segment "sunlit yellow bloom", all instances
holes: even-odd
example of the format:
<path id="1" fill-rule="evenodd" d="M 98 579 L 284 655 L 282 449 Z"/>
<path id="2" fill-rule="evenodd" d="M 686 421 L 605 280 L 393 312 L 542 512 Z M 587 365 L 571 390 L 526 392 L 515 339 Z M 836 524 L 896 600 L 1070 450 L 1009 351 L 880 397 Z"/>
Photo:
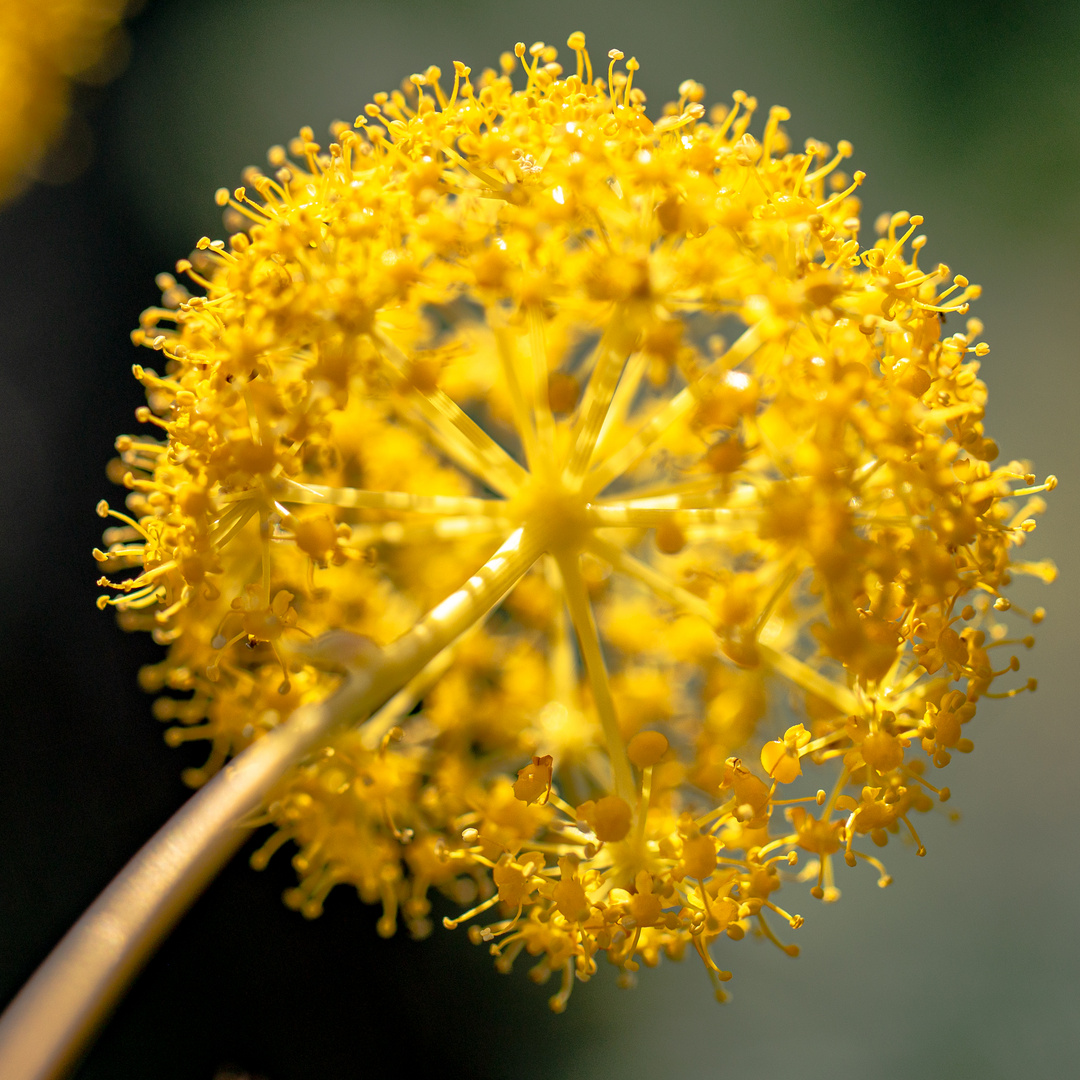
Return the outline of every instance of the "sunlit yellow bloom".
<path id="1" fill-rule="evenodd" d="M 0 0 L 0 142 L 0 201 L 6 198 L 24 179 L 25 170 L 33 168 L 64 121 L 68 108 L 70 79 L 75 76 L 94 77 L 93 67 L 106 55 L 121 47 L 120 42 L 111 36 L 126 5 L 125 0 Z"/>
<path id="2" fill-rule="evenodd" d="M 557 1011 L 603 953 L 625 974 L 694 948 L 721 989 L 730 945 L 752 931 L 779 944 L 770 920 L 801 926 L 774 896 L 787 881 L 812 880 L 814 897 L 837 899 L 833 855 L 886 871 L 859 843 L 918 838 L 910 817 L 949 796 L 923 776 L 972 744 L 960 735 L 980 700 L 1025 689 L 1003 619 L 1036 621 L 1005 598 L 1016 573 L 1052 578 L 1050 565 L 1016 561 L 1047 489 L 1021 461 L 994 466 L 997 448 L 984 430 L 981 323 L 962 319 L 979 289 L 941 264 L 919 267 L 921 217 L 894 213 L 864 242 L 847 143 L 793 151 L 774 107 L 759 139 L 749 133 L 756 102 L 741 92 L 705 117 L 702 86 L 689 81 L 654 123 L 619 51 L 597 72 L 578 33 L 568 74 L 543 43 L 503 56 L 501 74 L 456 65 L 449 93 L 436 67 L 381 95 L 323 149 L 308 129 L 219 200 L 235 230 L 227 243 L 205 239 L 179 268 L 197 292 L 162 274 L 163 305 L 146 312 L 134 340 L 159 352 L 159 369 L 135 368 L 150 402 L 139 414 L 157 435 L 120 438 L 115 474 L 130 491 L 98 555 L 123 625 L 150 630 L 169 655 L 142 675 L 172 742 L 210 739 L 210 761 L 187 776 L 195 784 L 306 701 L 325 698 L 350 666 L 388 664 L 389 643 L 425 638 L 415 664 L 398 660 L 388 704 L 296 770 L 267 806 L 276 830 L 254 863 L 292 840 L 300 882 L 286 902 L 312 917 L 340 882 L 384 907 L 379 932 L 428 933 L 432 887 L 451 898 L 504 970 L 526 952 L 538 980 L 558 973 Z M 806 773 L 809 787 L 779 796 Z"/>

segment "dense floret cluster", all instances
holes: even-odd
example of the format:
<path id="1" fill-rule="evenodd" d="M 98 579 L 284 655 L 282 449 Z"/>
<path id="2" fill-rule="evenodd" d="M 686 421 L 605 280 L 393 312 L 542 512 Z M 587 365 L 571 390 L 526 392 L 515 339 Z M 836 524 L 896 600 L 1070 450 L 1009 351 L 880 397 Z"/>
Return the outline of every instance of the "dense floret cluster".
<path id="1" fill-rule="evenodd" d="M 169 653 L 141 676 L 172 743 L 209 739 L 210 760 L 186 777 L 195 785 L 304 702 L 327 698 L 349 664 L 374 665 L 421 620 L 435 637 L 383 707 L 297 768 L 266 808 L 275 831 L 254 862 L 292 841 L 300 883 L 285 900 L 312 917 L 337 883 L 384 907 L 379 932 L 427 933 L 433 887 L 459 903 L 504 970 L 524 951 L 537 978 L 561 974 L 556 1010 L 603 953 L 626 973 L 694 948 L 721 986 L 729 942 L 803 922 L 776 902 L 785 881 L 809 881 L 815 898 L 836 899 L 836 860 L 889 877 L 873 850 L 906 839 L 922 853 L 913 818 L 949 796 L 926 776 L 966 750 L 978 701 L 1024 690 L 1016 655 L 1032 638 L 1010 635 L 1002 619 L 1040 621 L 1010 605 L 1007 586 L 1019 572 L 1052 579 L 1053 567 L 1017 558 L 1047 489 L 1022 461 L 1003 464 L 984 428 L 981 323 L 962 319 L 979 289 L 941 264 L 919 267 L 921 218 L 895 213 L 864 243 L 847 143 L 793 151 L 774 107 L 758 140 L 749 132 L 756 102 L 742 93 L 705 115 L 703 86 L 689 81 L 654 123 L 633 80 L 638 63 L 613 49 L 605 79 L 575 33 L 570 74 L 540 42 L 477 77 L 457 62 L 449 94 L 434 67 L 374 101 L 324 149 L 308 129 L 220 200 L 233 230 L 228 242 L 204 240 L 178 271 L 191 285 L 162 274 L 163 305 L 146 312 L 134 339 L 161 354 L 157 369 L 135 368 L 149 398 L 139 417 L 157 434 L 120 438 L 114 477 L 130 490 L 98 553 L 124 627 L 150 630 Z M 466 588 L 496 569 L 506 588 L 473 602 Z M 439 638 L 443 604 L 457 612 Z"/>

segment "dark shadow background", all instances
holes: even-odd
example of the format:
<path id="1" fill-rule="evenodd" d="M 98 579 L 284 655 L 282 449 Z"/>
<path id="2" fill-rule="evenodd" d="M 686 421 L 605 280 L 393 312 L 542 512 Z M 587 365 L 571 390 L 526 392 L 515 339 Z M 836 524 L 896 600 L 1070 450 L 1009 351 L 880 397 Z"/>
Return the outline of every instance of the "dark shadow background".
<path id="1" fill-rule="evenodd" d="M 942 260 L 986 287 L 974 311 L 987 322 L 990 429 L 1007 457 L 1026 456 L 1063 479 L 1031 549 L 1059 560 L 1060 583 L 1028 594 L 1051 611 L 1024 671 L 1040 678 L 1038 695 L 980 708 L 975 754 L 949 769 L 959 824 L 941 816 L 923 823 L 927 859 L 889 848 L 894 887 L 881 893 L 867 875 L 845 875 L 843 901 L 827 909 L 800 895 L 802 958 L 794 962 L 751 940 L 730 951 L 735 1001 L 716 1007 L 697 961 L 646 973 L 630 995 L 606 977 L 576 989 L 568 1014 L 555 1018 L 522 971 L 498 977 L 484 951 L 441 929 L 424 944 L 375 936 L 375 913 L 339 889 L 313 925 L 285 909 L 277 895 L 293 880 L 286 856 L 257 876 L 239 858 L 207 892 L 140 978 L 78 1074 L 79 1078 L 209 1080 L 225 1066 L 280 1080 L 407 1074 L 552 1080 L 737 1075 L 743 1080 L 812 1080 L 872 1073 L 884 1079 L 1059 1077 L 1072 1071 L 1080 1012 L 1075 697 L 1079 453 L 1076 427 L 1080 321 L 1080 6 L 1070 0 L 1031 3 L 888 0 L 606 2 L 261 0 L 153 0 L 132 24 L 134 59 L 122 79 L 83 102 L 98 144 L 92 168 L 64 188 L 37 187 L 0 213 L 0 673 L 5 705 L 0 726 L 0 1001 L 7 1000 L 96 893 L 187 795 L 178 773 L 202 752 L 167 750 L 134 673 L 159 650 L 95 609 L 96 500 L 111 493 L 103 472 L 116 433 L 131 430 L 139 395 L 127 333 L 157 294 L 152 281 L 204 233 L 223 234 L 212 192 L 309 121 L 318 133 L 412 71 L 460 58 L 479 70 L 518 40 L 563 43 L 571 30 L 584 29 L 596 56 L 616 45 L 643 62 L 639 80 L 657 110 L 685 76 L 705 82 L 712 102 L 739 88 L 792 108 L 792 137 L 850 138 L 866 172 L 864 236 L 882 209 L 924 213 L 931 261 Z"/>

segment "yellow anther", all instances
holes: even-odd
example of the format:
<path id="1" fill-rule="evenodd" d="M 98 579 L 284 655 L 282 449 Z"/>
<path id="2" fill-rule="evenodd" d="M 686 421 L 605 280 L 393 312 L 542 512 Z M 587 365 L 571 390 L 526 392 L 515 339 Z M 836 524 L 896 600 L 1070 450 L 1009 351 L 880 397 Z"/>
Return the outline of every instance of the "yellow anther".
<path id="1" fill-rule="evenodd" d="M 652 731 L 643 731 L 635 735 L 630 741 L 627 747 L 627 754 L 633 764 L 640 769 L 648 768 L 657 764 L 667 751 L 669 746 L 667 738 L 660 732 Z"/>

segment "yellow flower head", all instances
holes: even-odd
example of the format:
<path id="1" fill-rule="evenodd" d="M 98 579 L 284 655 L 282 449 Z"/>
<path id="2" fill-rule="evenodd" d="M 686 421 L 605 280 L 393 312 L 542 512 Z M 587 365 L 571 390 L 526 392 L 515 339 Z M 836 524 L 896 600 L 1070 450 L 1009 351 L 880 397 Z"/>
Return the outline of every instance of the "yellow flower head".
<path id="1" fill-rule="evenodd" d="M 103 56 L 122 55 L 123 39 L 116 27 L 125 6 L 124 0 L 4 0 L 0 5 L 0 103 L 0 202 L 9 196 L 24 180 L 24 173 L 35 166 L 63 122 L 68 110 L 69 80 L 77 76 L 88 82 L 113 73 L 110 67 L 95 71 Z"/>
<path id="2" fill-rule="evenodd" d="M 1024 690 L 1003 617 L 1040 621 L 1010 605 L 1006 588 L 1019 572 L 1051 579 L 1053 567 L 1017 560 L 1045 490 L 1022 461 L 1002 465 L 984 428 L 981 323 L 964 317 L 979 288 L 941 264 L 919 266 L 921 217 L 894 213 L 864 242 L 849 144 L 791 146 L 774 107 L 759 138 L 750 133 L 756 102 L 741 92 L 705 116 L 703 86 L 688 80 L 654 123 L 633 80 L 638 62 L 613 49 L 606 70 L 594 69 L 581 34 L 571 35 L 569 73 L 544 43 L 518 48 L 477 78 L 456 62 L 451 85 L 434 66 L 380 95 L 324 149 L 307 128 L 237 189 L 217 193 L 234 230 L 227 243 L 204 239 L 179 268 L 196 290 L 162 274 L 163 305 L 146 311 L 134 341 L 160 353 L 159 369 L 137 367 L 155 437 L 122 437 L 114 474 L 130 491 L 97 557 L 111 571 L 138 567 L 100 600 L 169 647 L 166 660 L 142 673 L 172 742 L 209 739 L 210 761 L 187 777 L 195 784 L 303 703 L 330 695 L 343 670 L 365 665 L 382 674 L 385 704 L 291 774 L 266 811 L 277 830 L 254 862 L 293 840 L 300 883 L 286 901 L 312 917 L 339 882 L 384 907 L 379 932 L 428 932 L 432 887 L 468 909 L 448 926 L 485 915 L 470 931 L 507 969 L 524 950 L 539 980 L 558 972 L 557 1011 L 603 953 L 625 973 L 694 948 L 722 989 L 721 954 L 749 931 L 777 941 L 770 920 L 802 925 L 773 896 L 788 880 L 813 880 L 812 895 L 835 900 L 834 855 L 885 870 L 860 844 L 917 837 L 911 818 L 949 795 L 923 775 L 972 745 L 963 732 L 981 698 Z M 819 792 L 780 794 L 805 774 L 829 775 Z"/>

